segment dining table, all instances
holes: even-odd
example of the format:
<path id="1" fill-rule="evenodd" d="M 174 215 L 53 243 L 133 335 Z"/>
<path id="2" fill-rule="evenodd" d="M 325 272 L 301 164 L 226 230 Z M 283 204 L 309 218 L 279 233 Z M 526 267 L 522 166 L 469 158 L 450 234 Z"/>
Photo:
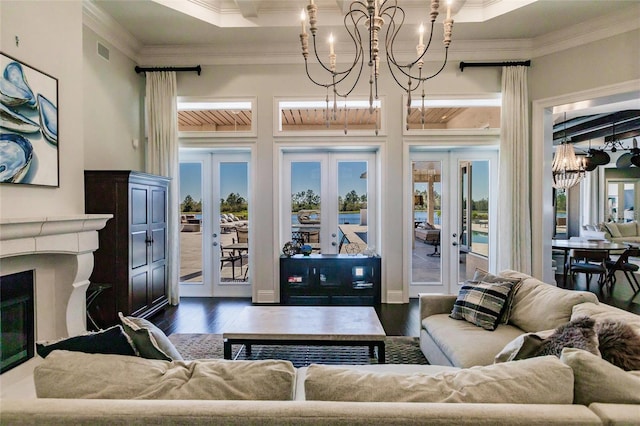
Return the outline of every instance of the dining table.
<path id="1" fill-rule="evenodd" d="M 613 242 L 606 240 L 592 240 L 552 239 L 552 249 L 563 251 L 563 281 L 562 286 L 566 288 L 569 267 L 568 262 L 568 255 L 571 250 L 602 251 L 606 251 L 609 253 L 612 251 L 624 250 L 630 247 L 626 244 Z"/>

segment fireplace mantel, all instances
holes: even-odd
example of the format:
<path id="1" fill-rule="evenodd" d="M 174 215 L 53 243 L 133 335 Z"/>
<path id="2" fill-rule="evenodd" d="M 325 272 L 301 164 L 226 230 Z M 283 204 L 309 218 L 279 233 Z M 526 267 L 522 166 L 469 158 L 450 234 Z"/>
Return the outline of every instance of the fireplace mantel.
<path id="1" fill-rule="evenodd" d="M 70 282 L 56 284 L 58 296 L 65 299 L 63 312 L 57 312 L 53 317 L 61 320 L 56 323 L 62 323 L 54 333 L 60 335 L 63 327 L 68 336 L 78 335 L 86 331 L 85 306 L 86 288 L 90 285 L 89 278 L 93 269 L 93 253 L 98 247 L 98 232 L 113 215 L 106 214 L 63 216 L 64 217 L 20 218 L 0 219 L 0 258 L 4 264 L 20 258 L 22 264 L 27 264 L 30 256 L 63 255 L 71 257 L 70 263 L 65 262 L 63 267 L 68 270 L 56 272 L 56 276 L 70 275 Z"/>

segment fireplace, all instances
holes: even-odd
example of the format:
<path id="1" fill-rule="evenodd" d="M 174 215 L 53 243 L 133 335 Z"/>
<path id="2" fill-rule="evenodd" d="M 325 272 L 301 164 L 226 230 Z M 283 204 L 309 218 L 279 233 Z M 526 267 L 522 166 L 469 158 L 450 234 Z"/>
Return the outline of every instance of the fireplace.
<path id="1" fill-rule="evenodd" d="M 0 399 L 30 398 L 36 396 L 33 381 L 33 369 L 43 360 L 34 354 L 35 346 L 34 341 L 53 340 L 76 335 L 86 332 L 86 292 L 93 267 L 93 253 L 98 247 L 98 230 L 103 228 L 111 215 L 83 215 L 35 218 L 0 218 L 0 269 L 2 276 L 0 302 L 2 306 L 2 315 L 0 327 L 2 331 L 1 346 L 2 372 L 0 376 Z M 31 284 L 23 286 L 31 288 L 31 294 L 15 294 L 12 290 L 5 296 L 6 277 L 25 272 L 30 275 Z"/>
<path id="2" fill-rule="evenodd" d="M 35 333 L 34 288 L 34 271 L 30 270 L 0 277 L 0 374 L 5 372 L 21 364 L 34 357 Z"/>

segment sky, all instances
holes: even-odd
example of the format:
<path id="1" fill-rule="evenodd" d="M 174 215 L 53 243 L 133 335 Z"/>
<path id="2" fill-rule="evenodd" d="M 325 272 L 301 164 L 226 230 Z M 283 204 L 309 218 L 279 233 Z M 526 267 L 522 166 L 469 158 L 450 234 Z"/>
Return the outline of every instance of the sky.
<path id="1" fill-rule="evenodd" d="M 359 195 L 366 194 L 367 179 L 359 177 L 367 170 L 367 163 L 363 161 L 355 161 L 351 162 L 341 161 L 338 164 L 338 194 L 343 197 L 348 193 L 353 190 Z M 292 193 L 296 193 L 310 189 L 314 191 L 315 194 L 319 195 L 321 182 L 320 162 L 292 162 L 291 179 L 291 187 Z"/>
<path id="2" fill-rule="evenodd" d="M 248 200 L 248 164 L 245 162 L 226 162 L 220 164 L 221 190 L 221 198 L 225 198 L 231 193 L 237 193 L 244 198 Z M 202 200 L 202 163 L 180 163 L 180 201 L 182 202 L 188 194 L 196 201 Z"/>
<path id="3" fill-rule="evenodd" d="M 248 199 L 248 175 L 246 162 L 230 162 L 221 164 L 221 197 L 225 198 L 231 193 L 239 193 L 243 198 Z M 366 179 L 360 177 L 366 170 L 367 163 L 363 161 L 339 161 L 338 166 L 338 194 L 343 196 L 354 189 L 359 196 L 366 193 Z M 320 171 L 320 162 L 292 162 L 291 180 L 292 192 L 296 193 L 310 189 L 319 195 L 321 178 Z M 200 201 L 202 197 L 201 185 L 202 179 L 202 163 L 180 163 L 180 201 L 183 201 L 188 193 L 196 201 Z M 473 161 L 473 174 L 472 197 L 476 200 L 488 197 L 488 180 L 489 176 L 488 167 L 488 161 Z"/>

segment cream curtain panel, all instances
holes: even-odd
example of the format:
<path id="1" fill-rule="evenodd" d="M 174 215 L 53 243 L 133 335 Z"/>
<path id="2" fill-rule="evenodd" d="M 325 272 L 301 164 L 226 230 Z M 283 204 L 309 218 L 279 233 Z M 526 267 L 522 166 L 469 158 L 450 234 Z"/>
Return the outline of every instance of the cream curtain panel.
<path id="1" fill-rule="evenodd" d="M 527 66 L 507 66 L 502 69 L 502 100 L 499 172 L 498 210 L 497 215 L 498 223 L 497 270 L 512 269 L 531 274 L 531 230 L 530 207 L 530 153 Z"/>
<path id="2" fill-rule="evenodd" d="M 167 255 L 168 281 L 168 293 L 169 303 L 176 306 L 179 302 L 179 267 L 180 263 L 179 232 L 179 203 L 178 198 L 179 180 L 179 168 L 177 126 L 177 91 L 176 72 L 146 72 L 146 102 L 148 126 L 148 138 L 146 152 L 146 170 L 150 173 L 171 178 L 168 197 L 168 221 L 167 225 L 168 239 Z"/>

